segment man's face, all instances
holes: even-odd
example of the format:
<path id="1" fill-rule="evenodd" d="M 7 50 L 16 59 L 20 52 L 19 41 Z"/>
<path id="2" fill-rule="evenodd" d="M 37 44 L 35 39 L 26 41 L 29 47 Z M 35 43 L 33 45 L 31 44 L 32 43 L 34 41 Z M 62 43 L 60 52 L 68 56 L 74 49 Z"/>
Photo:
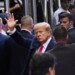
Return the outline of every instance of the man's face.
<path id="1" fill-rule="evenodd" d="M 63 17 L 65 18 L 60 19 L 60 25 L 66 28 L 67 29 L 69 29 L 71 25 L 71 22 L 68 17 Z"/>
<path id="2" fill-rule="evenodd" d="M 50 31 L 46 30 L 46 27 L 42 26 L 39 27 L 34 30 L 37 40 L 41 43 L 41 44 L 47 41 L 47 40 L 50 36 Z"/>
<path id="3" fill-rule="evenodd" d="M 63 9 L 68 10 L 69 7 L 71 2 L 66 0 L 67 1 L 62 2 L 61 4 Z"/>

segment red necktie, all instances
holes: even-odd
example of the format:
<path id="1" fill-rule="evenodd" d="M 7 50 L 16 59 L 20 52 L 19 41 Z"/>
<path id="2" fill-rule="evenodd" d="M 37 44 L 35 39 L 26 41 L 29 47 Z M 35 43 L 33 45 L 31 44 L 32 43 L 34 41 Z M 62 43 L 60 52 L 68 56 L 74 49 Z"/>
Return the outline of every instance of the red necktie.
<path id="1" fill-rule="evenodd" d="M 40 53 L 41 53 L 43 49 L 43 45 L 41 45 L 38 51 Z"/>

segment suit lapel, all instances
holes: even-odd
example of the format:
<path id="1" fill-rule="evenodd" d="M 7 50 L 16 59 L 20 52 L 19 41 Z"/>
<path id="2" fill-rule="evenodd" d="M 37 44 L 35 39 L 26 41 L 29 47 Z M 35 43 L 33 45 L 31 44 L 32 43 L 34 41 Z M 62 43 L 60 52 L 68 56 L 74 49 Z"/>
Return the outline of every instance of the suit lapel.
<path id="1" fill-rule="evenodd" d="M 55 46 L 55 43 L 53 39 L 52 38 L 48 45 L 46 49 L 46 51 L 50 50 L 51 49 Z"/>

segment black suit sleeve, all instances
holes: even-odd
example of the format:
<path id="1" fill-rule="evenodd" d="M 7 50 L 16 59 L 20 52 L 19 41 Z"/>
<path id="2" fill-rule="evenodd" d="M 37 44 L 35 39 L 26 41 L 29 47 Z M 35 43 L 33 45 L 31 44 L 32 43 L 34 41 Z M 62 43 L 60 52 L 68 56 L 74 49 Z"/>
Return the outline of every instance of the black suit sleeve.
<path id="1" fill-rule="evenodd" d="M 26 38 L 22 38 L 24 37 L 17 31 L 12 35 L 10 36 L 20 45 L 26 48 L 27 49 L 29 49 L 31 44 L 32 40 Z"/>

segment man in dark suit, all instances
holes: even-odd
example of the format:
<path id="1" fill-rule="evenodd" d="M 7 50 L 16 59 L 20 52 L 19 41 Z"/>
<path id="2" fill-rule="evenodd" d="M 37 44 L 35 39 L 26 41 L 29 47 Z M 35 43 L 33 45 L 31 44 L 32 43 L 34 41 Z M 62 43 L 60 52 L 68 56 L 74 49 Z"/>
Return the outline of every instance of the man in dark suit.
<path id="1" fill-rule="evenodd" d="M 8 36 L 2 35 L 0 32 L 0 75 L 21 75 L 23 72 L 25 65 L 26 67 L 25 63 L 26 65 L 26 60 L 28 55 L 28 51 L 27 47 L 25 48 L 20 45 L 13 40 L 13 39 Z M 28 46 L 30 44 L 29 42 Z"/>
<path id="2" fill-rule="evenodd" d="M 40 45 L 37 50 L 37 53 L 39 51 L 39 47 L 42 45 L 43 45 L 43 49 L 42 49 L 41 53 L 43 53 L 50 49 L 52 49 L 55 45 L 55 44 L 54 40 L 52 36 L 52 32 L 51 28 L 49 24 L 45 22 L 41 22 L 34 25 L 34 33 L 36 36 L 36 38 Z"/>
<path id="3" fill-rule="evenodd" d="M 29 54 L 28 55 L 29 51 L 30 41 L 26 40 L 28 41 L 25 40 L 24 47 L 23 45 L 22 47 L 23 43 L 19 44 L 21 42 L 18 43 L 17 41 L 21 38 L 18 36 L 19 37 L 15 39 L 17 39 L 16 43 L 11 37 L 3 35 L 2 36 L 1 30 L 2 32 L 2 28 L 0 26 L 0 75 L 22 75 L 26 66 L 27 60 L 29 58 L 27 58 Z M 15 37 L 14 35 L 13 37 Z"/>
<path id="4" fill-rule="evenodd" d="M 56 42 L 56 46 L 51 50 L 49 52 L 55 55 L 57 59 L 57 63 L 56 67 L 55 71 L 56 69 L 56 75 L 74 75 L 75 73 L 75 57 L 74 59 L 75 55 L 75 44 L 66 44 L 67 42 L 67 37 L 68 39 L 67 34 L 67 32 L 65 28 L 60 26 L 61 27 L 59 27 L 55 29 L 53 34 Z"/>
<path id="5" fill-rule="evenodd" d="M 74 20 L 74 16 L 72 14 L 64 12 L 63 12 L 59 14 L 59 17 L 60 25 L 66 28 L 68 32 L 68 36 L 69 38 L 68 39 L 68 43 L 75 43 L 75 33 Z"/>
<path id="6" fill-rule="evenodd" d="M 10 41 L 8 37 L 5 36 L 0 33 L 0 75 L 9 75 L 9 68 L 10 66 L 9 64 L 10 60 L 10 56 L 9 58 L 10 54 L 10 49 L 11 51 L 9 42 Z M 9 45 L 7 45 L 8 43 Z M 9 48 L 9 49 L 8 50 L 8 48 Z"/>
<path id="7" fill-rule="evenodd" d="M 21 19 L 21 34 L 26 38 L 33 39 L 33 37 L 34 37 L 32 33 L 33 27 L 33 21 L 32 17 L 28 16 L 23 16 Z"/>

